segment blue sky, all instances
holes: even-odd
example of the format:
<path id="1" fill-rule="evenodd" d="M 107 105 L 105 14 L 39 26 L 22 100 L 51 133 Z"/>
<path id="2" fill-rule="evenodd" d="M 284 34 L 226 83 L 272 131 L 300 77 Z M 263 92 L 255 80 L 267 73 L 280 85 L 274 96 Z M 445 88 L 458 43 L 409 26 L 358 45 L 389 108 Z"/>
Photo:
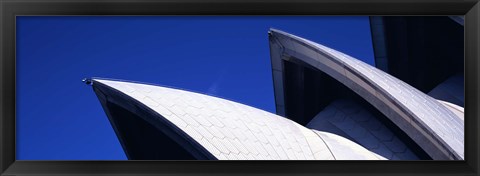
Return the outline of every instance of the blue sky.
<path id="1" fill-rule="evenodd" d="M 146 82 L 208 94 L 224 98 L 262 109 L 271 112 L 275 112 L 267 31 L 271 27 L 282 30 L 333 48 L 369 63 L 373 65 L 373 52 L 368 17 L 282 16 L 234 16 L 226 17 L 204 16 L 140 16 L 136 17 L 92 16 L 73 16 L 69 17 L 51 16 L 36 17 L 22 16 L 17 18 L 17 64 L 17 108 L 17 150 L 16 156 L 18 160 L 119 160 L 127 159 L 100 104 L 91 87 L 80 81 L 87 77 L 101 77 Z"/>

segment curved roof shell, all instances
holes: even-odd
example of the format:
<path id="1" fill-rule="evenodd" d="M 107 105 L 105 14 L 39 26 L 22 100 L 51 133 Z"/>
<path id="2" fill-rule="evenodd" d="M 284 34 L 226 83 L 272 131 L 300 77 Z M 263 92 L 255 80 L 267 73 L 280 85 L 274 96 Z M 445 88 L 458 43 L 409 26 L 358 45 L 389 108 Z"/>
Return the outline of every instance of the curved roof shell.
<path id="1" fill-rule="evenodd" d="M 439 160 L 464 159 L 464 122 L 454 113 L 435 99 L 418 90 L 398 79 L 382 71 L 359 60 L 340 52 L 322 45 L 294 35 L 273 28 L 269 32 L 272 63 L 277 111 L 280 114 L 285 114 L 285 98 L 283 92 L 283 68 L 282 61 L 293 57 L 302 61 L 322 72 L 327 74 L 346 86 L 362 97 L 380 111 L 402 130 L 426 152 L 434 159 Z"/>
<path id="2" fill-rule="evenodd" d="M 337 135 L 308 129 L 288 119 L 262 110 L 224 99 L 192 92 L 152 85 L 121 81 L 94 78 L 91 83 L 111 121 L 120 118 L 112 113 L 116 109 L 111 109 L 104 104 L 112 103 L 122 107 L 133 114 L 138 114 L 138 118 L 142 118 L 155 126 L 158 131 L 164 131 L 171 138 L 178 143 L 197 159 L 242 160 L 327 160 L 331 159 L 344 160 L 350 160 L 354 159 L 365 160 L 369 159 L 376 160 L 384 158 L 371 152 L 357 144 Z M 134 157 L 124 139 L 120 139 L 130 159 L 145 159 L 140 157 Z M 122 133 L 120 127 L 112 123 L 118 135 Z M 139 139 L 143 136 L 135 136 Z M 162 147 L 156 150 L 164 150 Z"/>

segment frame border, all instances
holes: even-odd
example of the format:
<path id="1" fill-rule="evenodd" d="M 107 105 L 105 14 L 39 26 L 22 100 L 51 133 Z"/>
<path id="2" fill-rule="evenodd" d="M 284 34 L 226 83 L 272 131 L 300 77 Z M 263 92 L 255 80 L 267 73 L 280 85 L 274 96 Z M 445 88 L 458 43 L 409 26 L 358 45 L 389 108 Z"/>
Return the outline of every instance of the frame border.
<path id="1" fill-rule="evenodd" d="M 478 175 L 480 166 L 479 160 L 480 156 L 479 123 L 478 117 L 479 113 L 479 79 L 478 75 L 480 52 L 479 53 L 480 5 L 478 0 L 368 0 L 277 0 L 231 0 L 227 2 L 220 0 L 162 0 L 158 1 L 150 0 L 106 0 L 102 1 L 84 0 L 0 0 L 0 115 L 0 175 L 51 175 L 55 174 L 66 175 L 116 175 L 120 174 L 133 175 L 151 175 L 155 174 L 176 175 L 243 175 L 247 174 L 264 175 L 291 175 L 295 174 L 310 175 L 459 175 L 471 176 Z M 15 50 L 15 18 L 22 15 L 205 15 L 465 15 L 465 92 L 466 96 L 465 113 L 465 161 L 459 161 L 278 161 L 32 161 L 22 160 L 16 161 L 15 118 L 16 111 Z"/>

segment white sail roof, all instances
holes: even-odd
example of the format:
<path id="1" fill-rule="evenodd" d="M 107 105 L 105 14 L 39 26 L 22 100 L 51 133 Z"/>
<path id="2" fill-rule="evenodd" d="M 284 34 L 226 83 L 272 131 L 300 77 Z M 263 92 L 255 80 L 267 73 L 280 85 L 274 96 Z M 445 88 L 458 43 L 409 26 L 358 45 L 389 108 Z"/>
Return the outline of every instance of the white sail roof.
<path id="1" fill-rule="evenodd" d="M 350 56 L 322 45 L 294 35 L 275 29 L 271 29 L 269 33 L 272 37 L 271 47 L 272 65 L 277 101 L 277 108 L 284 108 L 282 82 L 282 69 L 281 60 L 289 58 L 284 56 L 291 56 L 297 58 L 334 78 L 355 92 L 369 102 L 386 116 L 401 129 L 426 152 L 434 159 L 442 160 L 459 159 L 464 159 L 464 122 L 454 113 L 435 99 L 394 77 L 376 68 Z"/>
<path id="2" fill-rule="evenodd" d="M 171 128 L 178 128 L 190 137 L 186 139 L 198 143 L 219 160 L 327 160 L 334 159 L 341 160 L 362 159 L 385 159 L 342 137 L 332 134 L 310 130 L 290 120 L 274 114 L 255 108 L 231 101 L 215 97 L 187 91 L 152 85 L 103 79 L 93 79 L 93 85 L 102 84 L 121 93 L 134 100 L 139 104 L 153 110 L 159 114 L 157 118 L 163 118 L 169 121 Z"/>

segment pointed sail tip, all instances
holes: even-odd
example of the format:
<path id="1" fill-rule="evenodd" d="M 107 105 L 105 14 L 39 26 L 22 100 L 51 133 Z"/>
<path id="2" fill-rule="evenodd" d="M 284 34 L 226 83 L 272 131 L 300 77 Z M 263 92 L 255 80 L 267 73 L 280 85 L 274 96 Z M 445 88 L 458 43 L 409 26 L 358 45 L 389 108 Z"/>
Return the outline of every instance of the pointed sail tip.
<path id="1" fill-rule="evenodd" d="M 86 78 L 82 79 L 82 81 L 83 82 L 88 85 L 93 85 L 93 82 L 91 78 Z"/>
<path id="2" fill-rule="evenodd" d="M 281 31 L 272 27 L 270 27 L 268 31 L 268 36 L 273 36 L 274 34 L 275 33 Z"/>
<path id="3" fill-rule="evenodd" d="M 269 28 L 269 32 L 281 32 L 286 33 L 284 31 L 271 27 Z"/>
<path id="4" fill-rule="evenodd" d="M 269 31 L 274 31 L 279 30 L 273 27 L 271 27 L 270 26 Z"/>

